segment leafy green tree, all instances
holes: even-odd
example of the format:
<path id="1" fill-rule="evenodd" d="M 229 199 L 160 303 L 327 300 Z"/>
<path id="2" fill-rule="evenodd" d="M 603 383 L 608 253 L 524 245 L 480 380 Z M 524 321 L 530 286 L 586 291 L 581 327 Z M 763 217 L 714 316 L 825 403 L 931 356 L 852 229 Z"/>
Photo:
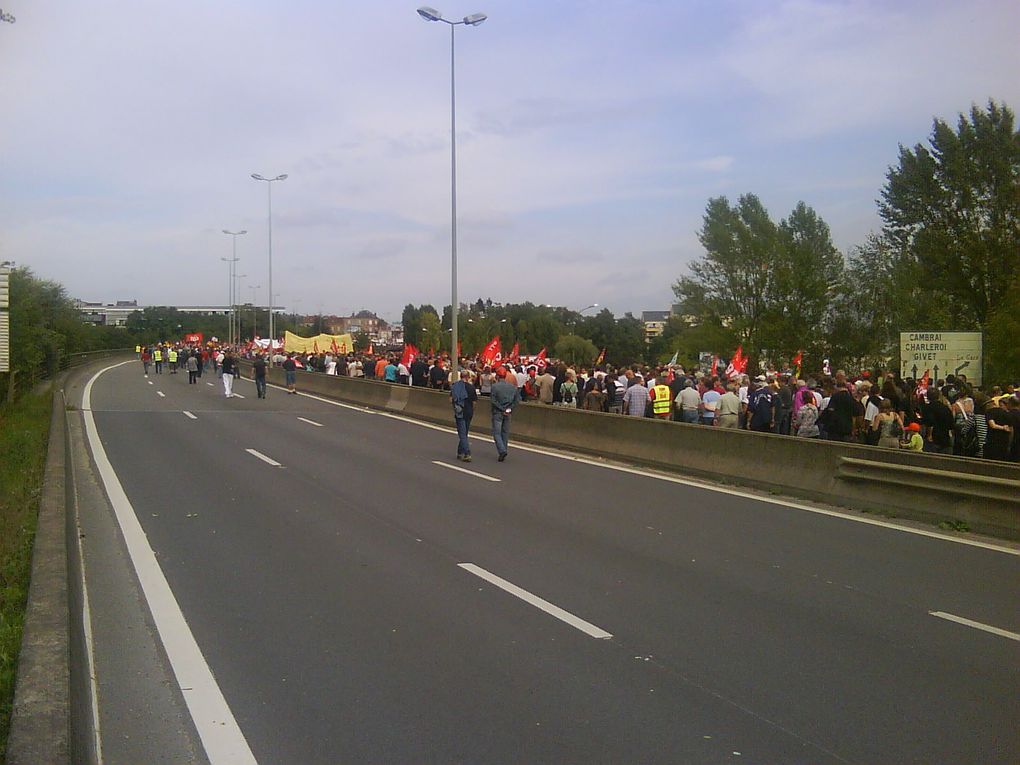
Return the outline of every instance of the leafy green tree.
<path id="1" fill-rule="evenodd" d="M 725 197 L 709 199 L 699 238 L 706 251 L 704 258 L 690 265 L 691 276 L 682 277 L 674 286 L 675 295 L 685 306 L 686 311 L 699 317 L 716 317 L 728 323 L 748 352 L 757 351 L 761 346 L 761 329 L 771 310 L 772 277 L 780 249 L 780 231 L 756 195 L 744 194 L 733 207 Z"/>
<path id="2" fill-rule="evenodd" d="M 354 345 L 354 349 L 359 352 L 364 351 L 372 344 L 371 338 L 368 333 L 363 330 L 359 330 L 353 334 L 352 338 Z"/>
<path id="3" fill-rule="evenodd" d="M 832 243 L 829 227 L 812 208 L 800 201 L 787 219 L 779 224 L 779 245 L 773 265 L 766 316 L 761 333 L 761 343 L 770 350 L 774 365 L 783 366 L 800 350 L 816 356 L 823 352 L 835 301 L 843 282 L 844 265 L 842 256 Z"/>
<path id="4" fill-rule="evenodd" d="M 569 364 L 581 367 L 591 367 L 598 355 L 599 351 L 591 341 L 578 335 L 567 334 L 560 337 L 556 342 L 554 348 L 554 356 Z"/>
<path id="5" fill-rule="evenodd" d="M 445 340 L 444 335 L 449 335 L 442 328 L 438 313 L 430 306 L 422 306 L 419 315 L 420 324 L 419 349 L 425 351 L 433 350 L 438 351 L 444 347 L 449 347 L 449 340 Z"/>
<path id="6" fill-rule="evenodd" d="M 403 327 L 404 339 L 405 343 L 412 344 L 417 347 L 421 347 L 421 323 L 420 312 L 414 305 L 409 303 L 403 309 L 401 321 Z"/>
<path id="7" fill-rule="evenodd" d="M 699 237 L 706 251 L 703 259 L 690 264 L 691 275 L 680 278 L 673 288 L 683 307 L 683 313 L 695 319 L 671 332 L 676 349 L 688 354 L 709 350 L 726 353 L 734 348 L 712 346 L 696 348 L 689 344 L 728 341 L 732 347 L 739 343 L 752 361 L 766 351 L 770 365 L 785 366 L 798 351 L 823 354 L 839 295 L 845 284 L 843 258 L 832 242 L 829 227 L 813 209 L 801 201 L 777 226 L 754 194 L 741 195 L 735 207 L 724 197 L 709 200 Z M 655 350 L 669 350 L 659 344 Z"/>
<path id="8" fill-rule="evenodd" d="M 986 350 L 985 379 L 991 384 L 1020 383 L 1020 276 L 1014 276 L 1010 287 L 1002 301 L 990 318 L 985 328 L 985 346 Z"/>
<path id="9" fill-rule="evenodd" d="M 648 349 L 645 339 L 645 328 L 643 322 L 628 312 L 621 319 L 617 320 L 615 331 L 611 342 L 606 346 L 607 352 L 607 361 L 616 365 L 624 365 L 645 360 Z"/>
<path id="10" fill-rule="evenodd" d="M 947 302 L 951 325 L 955 330 L 982 327 L 1003 302 L 1020 253 L 1020 133 L 1015 129 L 1013 111 L 991 99 L 983 110 L 974 104 L 968 116 L 960 113 L 956 130 L 943 120 L 935 118 L 928 148 L 919 144 L 912 149 L 900 146 L 898 165 L 889 170 L 879 203 L 879 212 L 885 223 L 885 234 L 917 264 L 927 299 Z"/>

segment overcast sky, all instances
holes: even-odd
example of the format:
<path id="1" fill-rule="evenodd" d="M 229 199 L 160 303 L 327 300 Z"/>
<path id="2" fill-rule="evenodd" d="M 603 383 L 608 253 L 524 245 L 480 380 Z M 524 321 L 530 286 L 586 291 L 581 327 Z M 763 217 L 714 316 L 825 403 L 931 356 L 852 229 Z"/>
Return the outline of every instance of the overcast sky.
<path id="1" fill-rule="evenodd" d="M 223 304 L 227 298 L 230 239 L 220 229 L 248 230 L 237 240 L 243 299 L 268 301 L 267 188 L 249 174 L 291 176 L 273 187 L 273 253 L 275 302 L 302 313 L 348 313 L 365 307 L 393 320 L 407 302 L 447 305 L 450 299 L 449 28 L 420 19 L 414 2 L 281 0 L 0 0 L 17 23 L 0 25 L 0 260 L 13 260 L 65 285 L 72 296 L 107 302 L 133 298 L 144 304 Z M 708 197 L 756 192 L 777 221 L 803 199 L 830 224 L 836 245 L 845 252 L 879 227 L 874 202 L 901 143 L 925 142 L 935 115 L 948 119 L 991 97 L 1020 108 L 1020 3 L 1013 1 L 760 2 L 615 0 L 433 0 L 449 19 L 484 10 L 490 18 L 478 28 L 457 28 L 460 300 L 530 301 L 580 308 L 597 302 L 619 313 L 669 307 L 672 283 L 702 251 L 696 236 Z"/>

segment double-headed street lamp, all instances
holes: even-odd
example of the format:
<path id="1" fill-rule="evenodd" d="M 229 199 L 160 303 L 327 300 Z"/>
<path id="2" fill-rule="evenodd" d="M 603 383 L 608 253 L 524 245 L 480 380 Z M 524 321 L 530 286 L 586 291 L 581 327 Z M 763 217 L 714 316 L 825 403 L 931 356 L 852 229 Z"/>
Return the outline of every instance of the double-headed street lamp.
<path id="1" fill-rule="evenodd" d="M 271 359 L 273 353 L 274 325 L 274 316 L 273 307 L 274 299 L 272 273 L 272 183 L 288 179 L 288 174 L 281 174 L 272 178 L 267 178 L 254 173 L 250 176 L 257 181 L 267 182 L 268 198 L 268 287 L 270 296 L 269 301 L 269 337 L 270 341 L 269 350 Z"/>
<path id="2" fill-rule="evenodd" d="M 417 13 L 427 21 L 447 23 L 451 31 L 451 283 L 451 327 L 452 331 L 451 342 L 451 372 L 453 381 L 458 379 L 459 360 L 458 345 L 458 318 L 459 308 L 457 292 L 457 222 L 456 165 L 455 96 L 455 29 L 457 25 L 478 26 L 488 18 L 484 13 L 471 14 L 458 21 L 451 21 L 443 18 L 440 12 L 432 8 L 424 6 L 417 9 Z"/>
<path id="3" fill-rule="evenodd" d="M 228 299 L 229 303 L 228 322 L 228 344 L 232 344 L 234 331 L 234 314 L 235 294 L 234 290 L 235 284 L 235 264 L 239 259 L 236 254 L 236 249 L 237 237 L 246 234 L 246 230 L 235 232 L 224 229 L 223 233 L 232 236 L 232 249 L 233 253 L 232 258 L 219 258 L 223 261 L 229 263 L 229 286 Z"/>

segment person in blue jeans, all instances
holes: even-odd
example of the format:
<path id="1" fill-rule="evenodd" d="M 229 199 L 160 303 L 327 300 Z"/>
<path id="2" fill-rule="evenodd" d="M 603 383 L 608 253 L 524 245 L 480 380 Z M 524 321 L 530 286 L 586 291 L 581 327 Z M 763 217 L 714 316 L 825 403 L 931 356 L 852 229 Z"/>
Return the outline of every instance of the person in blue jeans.
<path id="1" fill-rule="evenodd" d="M 505 367 L 499 367 L 496 372 L 497 382 L 492 385 L 490 395 L 490 400 L 492 407 L 492 429 L 494 441 L 498 452 L 498 461 L 503 462 L 507 458 L 510 429 L 510 424 L 512 411 L 521 400 L 517 385 L 506 381 L 507 373 Z"/>
<path id="2" fill-rule="evenodd" d="M 457 455 L 457 459 L 466 462 L 472 462 L 470 445 L 468 435 L 473 415 L 473 406 L 478 397 L 474 386 L 471 381 L 472 373 L 466 369 L 460 371 L 460 378 L 451 388 L 451 400 L 453 405 L 455 421 L 459 438 Z"/>

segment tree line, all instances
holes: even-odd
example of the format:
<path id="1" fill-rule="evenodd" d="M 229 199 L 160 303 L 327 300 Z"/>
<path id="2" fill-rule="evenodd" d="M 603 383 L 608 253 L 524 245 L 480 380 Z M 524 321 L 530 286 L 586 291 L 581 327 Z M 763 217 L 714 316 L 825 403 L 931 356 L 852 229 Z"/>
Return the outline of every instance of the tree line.
<path id="1" fill-rule="evenodd" d="M 899 331 L 983 331 L 986 379 L 1011 382 L 1020 375 L 1020 136 L 1011 109 L 992 100 L 983 108 L 974 105 L 968 114 L 960 114 L 956 127 L 935 118 L 928 146 L 900 147 L 897 163 L 889 168 L 877 205 L 884 226 L 844 256 L 834 247 L 827 223 L 803 201 L 777 224 L 755 194 L 744 194 L 734 204 L 724 197 L 709 199 L 699 237 L 706 252 L 673 287 L 681 308 L 656 344 L 659 358 L 678 350 L 681 357 L 694 362 L 699 351 L 729 349 L 741 344 L 753 363 L 759 359 L 780 367 L 803 350 L 806 369 L 821 369 L 823 357 L 851 370 L 899 364 Z"/>

